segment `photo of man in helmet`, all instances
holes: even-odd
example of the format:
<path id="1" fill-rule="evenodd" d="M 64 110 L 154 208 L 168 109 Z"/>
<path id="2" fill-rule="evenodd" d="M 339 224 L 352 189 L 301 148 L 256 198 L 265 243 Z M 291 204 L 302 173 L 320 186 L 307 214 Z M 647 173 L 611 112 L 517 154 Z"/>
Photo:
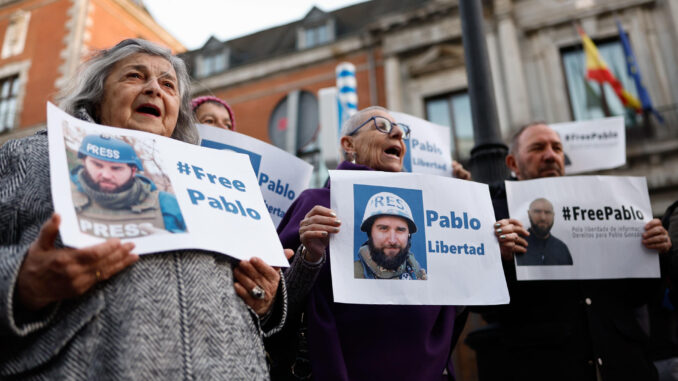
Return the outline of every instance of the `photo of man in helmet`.
<path id="1" fill-rule="evenodd" d="M 415 256 L 410 250 L 412 234 L 416 233 L 417 229 L 410 206 L 402 197 L 390 192 L 379 192 L 370 197 L 365 207 L 360 229 L 367 234 L 368 239 L 358 250 L 358 259 L 354 263 L 354 278 L 359 279 L 398 279 L 427 280 L 426 269 L 420 265 Z"/>
<path id="2" fill-rule="evenodd" d="M 87 135 L 82 140 L 76 157 L 81 161 L 70 172 L 72 196 L 80 230 L 84 233 L 103 238 L 133 238 L 159 233 L 181 233 L 186 231 L 186 226 L 175 196 L 168 192 L 159 190 L 155 183 L 148 177 L 141 174 L 144 170 L 142 162 L 131 144 L 121 139 L 104 135 Z"/>

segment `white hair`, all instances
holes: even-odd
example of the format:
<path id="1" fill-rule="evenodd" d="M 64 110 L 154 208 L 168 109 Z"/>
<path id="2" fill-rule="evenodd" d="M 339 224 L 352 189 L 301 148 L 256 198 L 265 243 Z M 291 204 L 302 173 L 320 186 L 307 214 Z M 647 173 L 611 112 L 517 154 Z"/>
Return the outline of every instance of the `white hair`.
<path id="1" fill-rule="evenodd" d="M 346 120 L 342 125 L 341 132 L 341 136 L 347 136 L 357 129 L 361 124 L 365 122 L 364 118 L 364 114 L 373 111 L 382 111 L 388 113 L 389 110 L 380 106 L 371 106 L 361 110 L 357 112 Z"/>
<path id="2" fill-rule="evenodd" d="M 181 101 L 176 125 L 171 138 L 194 144 L 198 143 L 198 135 L 190 105 L 190 78 L 184 62 L 181 58 L 174 56 L 169 49 L 142 39 L 126 39 L 109 49 L 100 51 L 92 58 L 82 64 L 77 74 L 59 96 L 59 107 L 73 116 L 83 108 L 98 124 L 100 121 L 98 113 L 104 94 L 104 83 L 116 63 L 134 54 L 141 53 L 162 57 L 170 63 L 176 72 L 178 84 L 178 89 Z"/>

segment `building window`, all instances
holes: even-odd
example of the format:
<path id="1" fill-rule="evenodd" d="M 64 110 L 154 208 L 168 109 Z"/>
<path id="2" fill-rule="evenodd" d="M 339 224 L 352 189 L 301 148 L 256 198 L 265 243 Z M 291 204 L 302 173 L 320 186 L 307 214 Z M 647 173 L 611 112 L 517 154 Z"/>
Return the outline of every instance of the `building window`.
<path id="1" fill-rule="evenodd" d="M 305 44 L 306 48 L 308 48 L 319 45 L 323 44 L 330 41 L 329 36 L 330 35 L 328 25 L 321 25 L 314 27 L 305 29 L 304 33 L 305 35 Z"/>
<path id="2" fill-rule="evenodd" d="M 455 160 L 462 161 L 468 160 L 472 149 L 474 145 L 473 128 L 470 100 L 467 91 L 462 91 L 425 99 L 426 115 L 427 120 L 437 124 L 450 127 L 451 144 L 452 156 Z"/>
<path id="3" fill-rule="evenodd" d="M 15 120 L 17 96 L 19 88 L 19 78 L 18 74 L 13 76 L 7 77 L 0 79 L 0 132 L 4 132 L 13 128 Z"/>
<path id="4" fill-rule="evenodd" d="M 225 51 L 215 52 L 217 53 L 206 54 L 199 57 L 199 62 L 197 68 L 196 77 L 202 78 L 206 77 L 222 72 L 227 69 L 228 63 L 228 56 Z"/>
<path id="5" fill-rule="evenodd" d="M 276 146 L 306 161 L 314 167 L 310 187 L 322 187 L 327 177 L 328 173 L 320 151 L 319 136 L 319 114 L 318 99 L 314 93 L 303 90 L 294 90 L 281 99 L 271 113 L 268 126 L 270 140 Z"/>
<path id="6" fill-rule="evenodd" d="M 615 116 L 625 116 L 627 129 L 636 126 L 640 121 L 636 119 L 635 113 L 625 108 L 609 83 L 600 84 L 586 79 L 586 58 L 581 45 L 560 50 L 562 59 L 573 120 L 587 120 Z M 620 41 L 616 38 L 594 42 L 612 74 L 622 83 L 625 89 L 636 97 L 637 93 L 633 79 L 628 76 L 624 52 Z"/>
<path id="7" fill-rule="evenodd" d="M 0 54 L 0 58 L 5 59 L 22 53 L 24 48 L 30 17 L 30 13 L 25 11 L 18 11 L 11 16 L 4 38 L 2 49 Z"/>
<path id="8" fill-rule="evenodd" d="M 335 23 L 334 19 L 329 19 L 319 24 L 316 20 L 310 25 L 299 27 L 297 31 L 297 49 L 306 49 L 332 42 L 335 38 Z"/>

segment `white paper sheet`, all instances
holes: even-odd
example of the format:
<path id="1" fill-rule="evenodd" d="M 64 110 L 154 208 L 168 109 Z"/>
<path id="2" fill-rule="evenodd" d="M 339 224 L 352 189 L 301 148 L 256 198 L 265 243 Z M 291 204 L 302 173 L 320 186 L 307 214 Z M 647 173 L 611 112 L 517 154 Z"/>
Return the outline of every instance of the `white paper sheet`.
<path id="1" fill-rule="evenodd" d="M 333 293 L 335 302 L 366 304 L 460 305 L 508 304 L 509 298 L 501 262 L 498 242 L 493 233 L 494 214 L 487 185 L 432 175 L 365 171 L 330 171 L 331 183 L 331 205 L 342 222 L 340 232 L 330 238 Z M 368 279 L 370 272 L 357 253 L 367 240 L 367 234 L 360 228 L 367 211 L 390 206 L 402 210 L 409 210 L 417 232 L 407 226 L 412 239 L 410 251 L 418 264 L 395 279 Z M 374 247 L 383 247 L 383 242 L 374 237 Z M 414 267 L 426 270 L 424 278 L 420 272 L 414 271 Z M 376 218 L 371 229 L 380 229 Z M 372 235 L 378 235 L 375 230 L 370 230 Z M 407 221 L 404 216 L 399 221 Z"/>
<path id="2" fill-rule="evenodd" d="M 506 186 L 510 216 L 522 222 L 526 229 L 532 229 L 528 211 L 535 200 L 544 198 L 553 206 L 553 222 L 549 232 L 547 227 L 548 221 L 541 228 L 541 234 L 532 233 L 535 240 L 537 236 L 546 237 L 543 231 L 548 231 L 548 236 L 564 242 L 570 254 L 572 264 L 530 265 L 516 265 L 518 280 L 573 279 L 647 278 L 659 277 L 659 263 L 658 254 L 646 249 L 641 242 L 645 224 L 652 219 L 651 207 L 645 178 L 638 177 L 584 176 L 550 178 L 522 181 L 507 181 Z M 565 249 L 542 249 L 543 240 L 535 242 L 531 251 L 528 240 L 528 253 L 531 257 L 542 256 L 546 262 L 555 258 L 553 253 Z M 538 216 L 534 215 L 533 221 L 539 227 Z M 516 254 L 516 264 L 520 261 L 518 257 L 522 254 Z"/>
<path id="3" fill-rule="evenodd" d="M 307 188 L 314 168 L 303 160 L 279 148 L 249 136 L 232 131 L 205 125 L 197 125 L 201 139 L 201 146 L 212 148 L 230 150 L 248 155 L 257 178 L 269 213 L 275 226 L 279 224 L 286 211 L 299 194 Z"/>
<path id="4" fill-rule="evenodd" d="M 403 166 L 405 172 L 424 173 L 450 177 L 452 176 L 450 137 L 450 128 L 445 126 L 438 125 L 417 117 L 402 113 L 390 111 L 390 113 L 398 122 L 409 126 L 411 130 L 410 140 L 406 140 L 407 151 Z"/>
<path id="5" fill-rule="evenodd" d="M 615 168 L 626 164 L 625 126 L 623 117 L 612 117 L 602 119 L 554 124 L 548 125 L 560 135 L 566 157 L 566 163 L 565 170 L 566 174 L 573 174 Z"/>
<path id="6" fill-rule="evenodd" d="M 82 121 L 68 115 L 52 104 L 48 104 L 48 131 L 52 194 L 55 210 L 62 215 L 60 234 L 65 245 L 79 248 L 100 243 L 112 237 L 135 243 L 134 253 L 145 254 L 180 249 L 202 249 L 218 252 L 239 259 L 248 259 L 256 255 L 273 266 L 288 266 L 287 261 L 262 196 L 248 156 L 228 151 L 213 150 L 144 132 L 102 126 Z M 130 208 L 120 209 L 95 202 L 92 193 L 83 191 L 80 174 L 86 157 L 110 157 L 103 163 L 118 163 L 115 159 L 130 156 L 121 149 L 110 149 L 110 144 L 81 144 L 89 136 L 132 146 L 142 170 L 136 170 L 135 176 L 143 176 L 145 184 L 152 184 L 152 191 L 146 192 L 148 200 L 156 200 L 134 210 Z M 82 148 L 85 155 L 77 155 Z"/>

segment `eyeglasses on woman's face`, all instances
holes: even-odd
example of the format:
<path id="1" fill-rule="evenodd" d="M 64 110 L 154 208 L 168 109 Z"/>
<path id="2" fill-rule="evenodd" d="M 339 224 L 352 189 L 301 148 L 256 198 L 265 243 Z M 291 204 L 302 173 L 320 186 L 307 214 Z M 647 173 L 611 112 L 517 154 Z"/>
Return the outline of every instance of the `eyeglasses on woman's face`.
<path id="1" fill-rule="evenodd" d="M 403 140 L 409 139 L 410 135 L 410 128 L 406 125 L 394 122 L 384 117 L 380 116 L 373 116 L 359 126 L 352 132 L 347 136 L 354 136 L 363 126 L 367 125 L 372 122 L 373 122 L 377 131 L 390 135 L 394 128 L 398 128 L 402 135 Z"/>

